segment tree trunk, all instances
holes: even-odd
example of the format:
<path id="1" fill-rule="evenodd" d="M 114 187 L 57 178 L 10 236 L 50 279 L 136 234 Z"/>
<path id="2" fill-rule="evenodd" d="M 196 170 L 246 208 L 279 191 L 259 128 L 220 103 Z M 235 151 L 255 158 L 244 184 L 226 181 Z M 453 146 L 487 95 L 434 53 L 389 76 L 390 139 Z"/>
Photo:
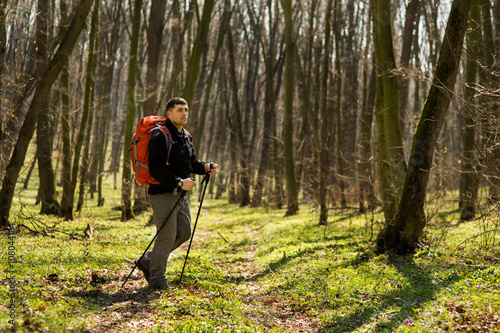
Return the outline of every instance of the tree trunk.
<path id="1" fill-rule="evenodd" d="M 393 74 L 396 69 L 394 54 L 391 24 L 392 20 L 390 0 L 374 0 L 373 4 L 374 42 L 377 67 L 377 75 L 375 112 L 377 143 L 377 156 L 380 184 L 386 222 L 390 221 L 394 216 L 397 206 L 405 175 L 406 167 L 402 137 L 400 128 L 398 102 L 398 86 L 397 77 Z"/>
<path id="2" fill-rule="evenodd" d="M 7 50 L 6 45 L 6 38 L 7 40 L 6 32 L 6 15 L 5 8 L 7 0 L 1 0 L 0 3 L 0 109 L 2 108 L 2 104 L 4 89 L 4 77 L 6 64 L 5 62 Z M 3 128 L 3 112 L 0 118 L 0 143 L 4 141 L 3 136 L 4 132 Z M 2 180 L 2 175 L 3 171 L 0 171 L 0 183 Z M 0 149 L 0 160 L 2 159 L 3 157 Z M 0 162 L 0 166 L 5 165 L 0 161 Z"/>
<path id="3" fill-rule="evenodd" d="M 173 43 L 176 50 L 172 67 L 172 73 L 167 87 L 165 91 L 162 96 L 162 101 L 168 96 L 173 97 L 172 93 L 176 94 L 176 90 L 175 88 L 178 83 L 182 68 L 181 64 L 183 59 L 182 53 L 184 45 L 185 35 L 192 20 L 194 13 L 194 0 L 190 1 L 189 9 L 185 15 L 184 20 L 183 26 L 180 34 L 177 37 L 177 32 L 174 28 L 173 39 L 178 43 Z M 174 19 L 178 16 L 178 1 L 174 1 L 173 5 Z"/>
<path id="4" fill-rule="evenodd" d="M 25 116 L 24 113 L 25 109 L 24 104 L 32 94 L 37 81 L 35 77 L 36 63 L 36 44 L 31 37 L 24 56 L 19 56 L 18 47 L 10 47 L 15 50 L 9 60 L 13 65 L 13 69 L 22 74 L 14 74 L 13 82 L 13 86 L 10 98 L 13 101 L 6 103 L 8 108 L 5 113 L 6 117 L 4 120 L 3 133 L 0 143 L 0 181 L 2 181 L 6 171 L 6 167 L 11 156 L 11 153 L 14 148 Z M 18 15 L 22 17 L 21 25 L 31 26 L 27 20 L 28 12 L 37 10 L 28 6 L 24 11 L 14 8 L 22 12 Z M 20 28 L 17 33 L 30 35 L 31 31 L 26 32 Z M 4 91 L 3 95 L 4 103 L 7 98 Z"/>
<path id="5" fill-rule="evenodd" d="M 71 159 L 72 155 L 71 150 L 70 110 L 70 86 L 69 61 L 67 60 L 63 65 L 60 78 L 61 94 L 61 99 L 62 103 L 61 108 L 62 154 L 62 175 L 61 179 L 62 185 L 62 192 L 60 213 L 61 217 L 64 217 L 68 206 L 68 200 L 71 189 Z M 61 19 L 60 36 L 64 37 L 67 31 L 67 5 L 65 0 L 60 0 L 60 15 Z"/>
<path id="6" fill-rule="evenodd" d="M 115 55 L 118 48 L 118 43 L 116 43 L 118 34 L 118 22 L 119 14 L 118 16 L 119 9 L 123 0 L 118 0 L 115 7 L 115 11 L 113 15 L 113 28 L 111 34 L 111 39 L 109 43 L 106 66 L 104 66 L 106 73 L 102 87 L 101 96 L 102 114 L 103 118 L 102 122 L 103 124 L 102 128 L 103 128 L 102 138 L 99 149 L 99 159 L 97 184 L 98 198 L 98 206 L 100 207 L 104 205 L 105 198 L 103 196 L 102 186 L 103 182 L 107 142 L 109 137 L 109 128 L 112 123 L 109 118 L 110 118 L 111 93 L 114 81 Z"/>
<path id="7" fill-rule="evenodd" d="M 403 139 L 409 134 L 407 120 L 408 119 L 407 112 L 407 107 L 408 101 L 410 76 L 408 72 L 413 40 L 414 30 L 417 12 L 418 12 L 419 0 L 409 0 L 406 9 L 406 16 L 403 37 L 403 43 L 401 51 L 400 64 L 399 64 L 401 72 L 398 76 L 399 90 L 399 114 L 401 131 Z"/>
<path id="8" fill-rule="evenodd" d="M 247 156 L 248 147 L 246 138 L 243 132 L 243 123 L 241 110 L 238 93 L 238 87 L 236 75 L 236 70 L 235 49 L 231 32 L 230 29 L 227 33 L 229 64 L 229 77 L 232 94 L 232 113 L 231 117 L 232 121 L 232 127 L 236 137 L 239 148 L 240 147 L 238 156 L 240 167 L 239 173 L 240 175 L 240 180 L 238 188 L 238 201 L 242 207 L 250 204 L 250 189 L 249 174 Z"/>
<path id="9" fill-rule="evenodd" d="M 89 49 L 86 73 L 83 112 L 77 139 L 75 146 L 71 174 L 71 184 L 69 187 L 69 192 L 66 201 L 67 206 L 62 208 L 62 213 L 67 220 L 73 220 L 73 209 L 76 187 L 77 184 L 80 165 L 81 153 L 84 141 L 86 137 L 87 125 L 91 126 L 88 122 L 90 112 L 92 112 L 91 107 L 91 96 L 93 84 L 94 54 L 94 46 L 95 42 L 96 26 L 94 23 L 99 2 L 96 2 L 94 6 L 94 13 L 92 19 L 91 31 L 89 33 Z"/>
<path id="10" fill-rule="evenodd" d="M 325 37 L 323 57 L 323 65 L 321 83 L 321 118 L 322 122 L 321 131 L 320 161 L 319 186 L 319 194 L 320 214 L 319 225 L 327 225 L 329 204 L 327 198 L 328 181 L 330 168 L 330 144 L 331 128 L 329 111 L 328 108 L 328 78 L 330 73 L 331 27 L 333 0 L 328 0 L 327 10 L 325 20 Z M 340 59 L 336 58 L 336 62 Z"/>
<path id="11" fill-rule="evenodd" d="M 127 102 L 126 111 L 127 109 L 125 128 L 125 134 L 123 148 L 123 162 L 122 185 L 122 213 L 121 220 L 126 221 L 134 217 L 134 215 L 131 204 L 131 194 L 132 190 L 131 183 L 131 164 L 129 150 L 132 139 L 136 104 L 135 99 L 136 76 L 137 66 L 138 46 L 141 21 L 141 16 L 142 0 L 135 0 L 130 51 L 128 75 Z"/>
<path id="12" fill-rule="evenodd" d="M 349 142 L 348 138 L 352 136 L 352 133 L 356 131 L 344 128 L 349 125 L 349 119 L 343 119 L 343 109 L 342 86 L 344 81 L 352 75 L 348 74 L 343 78 L 341 67 L 341 49 L 349 45 L 343 46 L 342 43 L 338 20 L 341 15 L 338 0 L 336 0 L 335 9 L 334 23 L 333 27 L 335 39 L 335 74 L 336 102 L 335 108 L 337 133 L 337 169 L 340 194 L 341 207 L 346 207 L 347 203 L 345 195 L 346 182 L 344 181 L 346 156 L 347 157 L 352 154 L 348 151 L 344 152 L 344 141 Z M 352 96 L 349 95 L 346 99 L 352 100 Z M 346 87 L 347 91 L 352 88 Z M 348 82 L 346 86 L 351 86 Z M 332 140 L 335 138 L 333 135 Z M 332 139 L 328 139 L 329 142 Z"/>
<path id="13" fill-rule="evenodd" d="M 3 95 L 3 88 L 5 68 L 6 66 L 5 62 L 7 49 L 6 46 L 6 42 L 7 38 L 6 33 L 6 15 L 5 8 L 8 0 L 1 0 L 0 3 L 0 99 Z M 0 139 L 1 135 L 2 128 L 1 119 L 0 120 Z"/>
<path id="14" fill-rule="evenodd" d="M 195 131 L 196 134 L 194 138 L 194 146 L 199 148 L 202 139 L 205 126 L 206 116 L 208 107 L 210 103 L 211 97 L 211 93 L 214 77 L 216 73 L 218 65 L 218 60 L 220 53 L 229 24 L 232 10 L 231 5 L 229 0 L 225 0 L 224 5 L 224 11 L 221 20 L 217 42 L 214 56 L 207 81 L 205 85 L 204 92 L 205 96 L 202 108 L 199 112 L 198 120 L 197 122 L 198 124 Z"/>
<path id="15" fill-rule="evenodd" d="M 368 202 L 368 207 L 372 209 L 375 207 L 376 201 L 374 193 L 374 182 L 371 164 L 372 154 L 372 142 L 371 137 L 373 121 L 373 113 L 376 90 L 376 70 L 374 65 L 371 73 L 368 85 L 365 89 L 367 91 L 361 116 L 360 143 L 359 175 L 360 183 L 360 204 L 359 209 L 360 213 L 365 213 L 366 210 L 364 205 L 365 201 Z"/>
<path id="16" fill-rule="evenodd" d="M 272 1 L 267 1 L 267 6 L 269 13 L 269 41 L 266 46 L 262 32 L 264 29 L 259 26 L 248 2 L 247 0 L 247 6 L 249 10 L 250 21 L 259 41 L 260 41 L 264 59 L 265 70 L 264 114 L 263 123 L 262 146 L 260 153 L 260 159 L 254 194 L 251 205 L 256 208 L 262 204 L 262 198 L 268 171 L 269 161 L 269 151 L 271 148 L 273 132 L 272 125 L 273 114 L 275 110 L 274 72 L 276 48 L 275 41 L 276 20 L 271 19 L 273 14 L 272 5 Z"/>
<path id="17" fill-rule="evenodd" d="M 377 247 L 379 252 L 392 251 L 403 254 L 414 252 L 417 248 L 426 224 L 424 207 L 427 185 L 432 164 L 434 152 L 450 101 L 450 93 L 454 88 L 462 50 L 464 35 L 466 30 L 469 11 L 471 7 L 472 0 L 454 0 L 451 9 L 437 65 L 434 79 L 426 100 L 413 140 L 408 169 L 398 210 L 393 220 L 379 234 L 377 240 Z"/>
<path id="18" fill-rule="evenodd" d="M 287 195 L 287 210 L 285 216 L 295 215 L 298 211 L 298 191 L 296 182 L 293 140 L 293 109 L 294 87 L 294 74 L 295 66 L 294 61 L 295 47 L 295 43 L 293 39 L 293 30 L 292 9 L 291 0 L 282 0 L 282 6 L 284 11 L 285 25 L 285 41 L 286 45 L 285 66 L 285 74 L 284 119 L 284 135 L 283 139 L 284 143 L 285 167 Z"/>
<path id="19" fill-rule="evenodd" d="M 198 25 L 197 33 L 187 68 L 186 79 L 183 91 L 183 96 L 189 104 L 191 103 L 193 97 L 200 66 L 200 61 L 205 44 L 207 41 L 208 33 L 211 20 L 211 15 L 215 4 L 215 0 L 208 0 L 204 1 L 202 17 Z"/>
<path id="20" fill-rule="evenodd" d="M 162 45 L 162 40 L 164 24 L 166 1 L 162 0 L 152 0 L 149 19 L 149 23 L 147 31 L 147 39 L 148 43 L 147 50 L 148 57 L 147 63 L 146 86 L 146 96 L 144 104 L 144 116 L 154 115 L 155 113 L 157 101 L 158 81 L 158 67 Z"/>
<path id="21" fill-rule="evenodd" d="M 91 90 L 91 94 L 89 104 L 89 114 L 88 125 L 86 129 L 86 134 L 84 138 L 84 144 L 83 148 L 84 150 L 80 164 L 80 179 L 79 194 L 78 198 L 76 211 L 80 212 L 83 206 L 86 189 L 86 185 L 88 181 L 88 173 L 90 164 L 90 147 L 91 143 L 90 141 L 92 133 L 93 128 L 94 108 L 94 97 L 95 85 L 92 78 Z M 97 8 L 97 6 L 94 7 Z"/>
<path id="22" fill-rule="evenodd" d="M 368 202 L 368 207 L 373 209 L 375 204 L 374 188 L 373 183 L 374 183 L 373 174 L 371 166 L 372 148 L 372 137 L 373 113 L 376 90 L 376 69 L 375 64 L 371 65 L 373 70 L 369 71 L 369 56 L 371 40 L 371 28 L 372 2 L 370 2 L 370 6 L 368 10 L 368 17 L 366 33 L 366 44 L 364 52 L 363 77 L 363 91 L 361 116 L 359 145 L 360 149 L 359 156 L 358 176 L 359 182 L 359 213 L 366 213 L 365 202 Z M 368 73 L 371 72 L 369 80 Z"/>
<path id="23" fill-rule="evenodd" d="M 470 13 L 469 27 L 466 37 L 466 47 L 467 51 L 466 72 L 465 103 L 463 115 L 463 152 L 460 196 L 461 200 L 460 204 L 461 214 L 461 219 L 469 221 L 475 217 L 479 178 L 477 171 L 476 140 L 476 122 L 474 113 L 476 100 L 475 95 L 476 91 L 475 89 L 477 73 L 477 63 L 481 33 L 480 22 L 480 8 L 478 4 L 478 0 L 473 0 L 473 4 Z"/>
<path id="24" fill-rule="evenodd" d="M 54 82 L 59 75 L 63 66 L 75 44 L 78 37 L 85 26 L 86 18 L 94 0 L 82 0 L 78 6 L 68 30 L 42 77 L 36 84 L 36 92 L 31 102 L 17 142 L 6 170 L 6 175 L 3 180 L 2 187 L 0 194 L 0 226 L 4 227 L 8 226 L 9 215 L 16 183 L 25 158 L 29 143 L 33 135 L 37 119 L 44 101 L 47 97 Z"/>
<path id="25" fill-rule="evenodd" d="M 483 50 L 484 68 L 481 68 L 482 86 L 486 87 L 487 94 L 481 96 L 485 116 L 483 120 L 483 152 L 486 165 L 486 178 L 490 186 L 489 201 L 497 204 L 500 200 L 500 145 L 498 145 L 498 138 L 500 134 L 500 97 L 496 94 L 490 94 L 497 88 L 500 66 L 497 60 L 500 47 L 500 31 L 496 30 L 497 37 L 496 41 L 493 31 L 491 12 L 491 5 L 489 0 L 482 0 L 483 25 L 484 37 L 482 46 Z M 496 1 L 497 12 L 500 10 L 500 1 Z M 496 21 L 500 19 L 500 13 L 497 13 Z M 500 22 L 497 22 L 497 29 L 500 28 Z"/>
<path id="26" fill-rule="evenodd" d="M 51 214 L 58 215 L 60 207 L 57 198 L 56 194 L 54 173 L 52 165 L 52 136 L 50 132 L 50 125 L 51 123 L 49 105 L 49 95 L 44 101 L 37 120 L 37 156 L 40 182 L 39 184 L 40 188 L 41 214 Z M 36 69 L 36 77 L 41 77 L 46 69 L 48 60 L 48 32 L 49 10 L 49 0 L 39 0 L 36 21 L 37 26 L 36 39 L 37 48 L 36 55 L 37 64 Z"/>

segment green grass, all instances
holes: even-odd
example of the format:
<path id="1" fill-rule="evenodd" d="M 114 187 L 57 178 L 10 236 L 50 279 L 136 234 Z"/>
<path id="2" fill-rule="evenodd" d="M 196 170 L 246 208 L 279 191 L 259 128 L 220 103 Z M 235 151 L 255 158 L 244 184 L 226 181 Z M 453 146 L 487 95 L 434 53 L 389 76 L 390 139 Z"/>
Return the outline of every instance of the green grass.
<path id="1" fill-rule="evenodd" d="M 15 248 L 19 261 L 16 265 L 16 329 L 9 325 L 9 281 L 4 280 L 0 290 L 0 331 L 8 328 L 12 331 L 87 332 L 297 332 L 299 328 L 311 332 L 428 332 L 452 331 L 500 332 L 500 238 L 499 233 L 483 231 L 498 229 L 498 215 L 493 215 L 471 222 L 459 222 L 459 212 L 443 203 L 431 213 L 425 243 L 416 255 L 404 257 L 375 253 L 371 236 L 372 215 L 353 215 L 348 210 L 331 210 L 328 228 L 317 226 L 318 212 L 310 206 L 302 206 L 298 216 L 284 218 L 285 210 L 268 210 L 261 208 L 241 208 L 221 200 L 206 199 L 200 218 L 182 285 L 177 284 L 187 246 L 182 247 L 172 255 L 166 272 L 173 288 L 167 292 L 152 291 L 137 270 L 124 288 L 120 288 L 124 278 L 130 272 L 132 260 L 140 256 L 156 231 L 149 222 L 150 213 L 144 213 L 131 222 L 119 222 L 120 212 L 110 209 L 120 203 L 117 191 L 107 188 L 106 207 L 97 209 L 93 200 L 88 200 L 86 207 L 73 222 L 38 215 L 39 206 L 34 205 L 35 190 L 23 191 L 17 198 L 12 210 L 13 222 L 30 225 L 29 219 L 36 219 L 67 233 L 76 232 L 81 236 L 88 222 L 95 228 L 93 240 L 76 240 L 63 233 L 51 232 L 48 236 L 34 235 L 23 229 L 16 235 Z M 9 262 L 7 247 L 2 246 L 2 267 Z M 191 199 L 192 213 L 196 217 L 198 201 Z M 105 279 L 103 283 L 93 283 L 92 276 Z M 375 214 L 375 220 L 383 219 L 381 214 Z M 380 224 L 374 223 L 375 235 Z"/>

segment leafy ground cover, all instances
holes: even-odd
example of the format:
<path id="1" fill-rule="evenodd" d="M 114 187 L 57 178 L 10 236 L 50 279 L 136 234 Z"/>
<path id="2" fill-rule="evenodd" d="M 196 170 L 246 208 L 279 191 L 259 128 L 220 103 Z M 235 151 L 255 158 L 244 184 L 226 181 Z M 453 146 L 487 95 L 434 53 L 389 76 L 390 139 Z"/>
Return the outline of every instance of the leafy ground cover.
<path id="1" fill-rule="evenodd" d="M 457 212 L 443 206 L 428 214 L 430 218 L 426 243 L 414 256 L 403 257 L 373 253 L 373 232 L 383 215 L 357 215 L 348 210 L 332 210 L 328 227 L 317 226 L 318 214 L 312 207 L 302 206 L 299 215 L 283 218 L 285 210 L 267 210 L 263 208 L 242 208 L 220 200 L 206 199 L 182 283 L 177 285 L 187 246 L 174 253 L 169 263 L 168 276 L 172 286 L 169 291 L 152 291 L 137 270 L 125 286 L 121 286 L 132 267 L 132 261 L 142 253 L 154 234 L 148 211 L 130 222 L 119 222 L 120 212 L 105 208 L 86 208 L 73 222 L 36 215 L 39 207 L 34 205 L 34 193 L 22 192 L 23 206 L 18 201 L 13 210 L 14 220 L 28 226 L 34 221 L 57 227 L 35 236 L 24 228 L 19 229 L 14 244 L 17 260 L 14 273 L 5 268 L 0 293 L 0 331 L 95 332 L 449 332 L 500 332 L 500 237 L 498 233 L 498 215 L 470 222 L 459 222 Z M 2 246 L 2 268 L 9 263 L 8 246 Z M 92 238 L 81 238 L 88 223 L 94 227 Z M 192 212 L 194 217 L 199 203 L 192 197 Z M 9 324 L 10 314 L 15 314 L 15 326 Z M 15 302 L 12 309 L 10 301 L 13 294 Z"/>

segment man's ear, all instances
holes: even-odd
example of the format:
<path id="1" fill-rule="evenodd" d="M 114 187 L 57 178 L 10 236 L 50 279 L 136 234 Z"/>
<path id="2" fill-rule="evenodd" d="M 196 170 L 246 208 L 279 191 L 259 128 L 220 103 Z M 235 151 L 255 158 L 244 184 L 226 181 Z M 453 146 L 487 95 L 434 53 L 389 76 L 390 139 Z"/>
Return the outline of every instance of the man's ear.
<path id="1" fill-rule="evenodd" d="M 167 110 L 165 116 L 166 114 L 166 118 L 170 118 L 171 114 L 171 111 L 169 110 Z"/>

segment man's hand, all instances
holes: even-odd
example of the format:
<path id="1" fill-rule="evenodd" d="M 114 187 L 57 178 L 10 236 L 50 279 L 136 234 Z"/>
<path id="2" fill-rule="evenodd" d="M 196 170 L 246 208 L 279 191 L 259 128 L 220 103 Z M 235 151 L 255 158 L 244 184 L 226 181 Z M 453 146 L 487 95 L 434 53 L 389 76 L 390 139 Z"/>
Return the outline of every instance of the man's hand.
<path id="1" fill-rule="evenodd" d="M 218 172 L 218 167 L 219 165 L 215 163 L 211 162 L 205 164 L 205 172 L 209 174 L 209 175 L 213 175 Z"/>
<path id="2" fill-rule="evenodd" d="M 182 179 L 182 182 L 183 184 L 181 188 L 182 190 L 189 191 L 193 189 L 196 184 L 195 180 L 192 178 L 185 178 L 187 179 Z"/>

